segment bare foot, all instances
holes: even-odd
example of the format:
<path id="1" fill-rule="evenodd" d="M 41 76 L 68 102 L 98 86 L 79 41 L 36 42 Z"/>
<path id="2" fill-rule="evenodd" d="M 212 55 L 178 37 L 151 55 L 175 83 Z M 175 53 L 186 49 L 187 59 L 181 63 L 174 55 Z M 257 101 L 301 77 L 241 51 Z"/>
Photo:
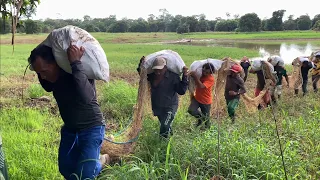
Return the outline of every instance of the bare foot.
<path id="1" fill-rule="evenodd" d="M 108 154 L 104 154 L 100 156 L 100 160 L 99 160 L 101 165 L 111 164 L 110 163 L 110 156 Z"/>

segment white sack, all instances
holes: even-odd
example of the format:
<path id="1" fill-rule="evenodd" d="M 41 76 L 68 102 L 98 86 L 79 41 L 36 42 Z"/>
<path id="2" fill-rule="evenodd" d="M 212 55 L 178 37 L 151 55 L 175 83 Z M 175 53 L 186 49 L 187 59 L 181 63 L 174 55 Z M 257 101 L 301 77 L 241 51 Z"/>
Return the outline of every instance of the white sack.
<path id="1" fill-rule="evenodd" d="M 191 72 L 192 71 L 196 71 L 197 76 L 200 77 L 202 76 L 202 66 L 207 63 L 211 63 L 214 67 L 216 72 L 220 69 L 221 66 L 224 61 L 221 60 L 208 58 L 209 59 L 201 60 L 197 60 L 192 63 L 190 67 Z"/>
<path id="2" fill-rule="evenodd" d="M 257 59 L 253 60 L 251 68 L 253 69 L 251 70 L 258 71 L 262 69 L 262 61 L 268 65 L 272 73 L 274 73 L 274 68 L 271 63 L 270 63 L 265 60 L 260 59 Z"/>
<path id="3" fill-rule="evenodd" d="M 185 64 L 183 60 L 180 55 L 176 52 L 171 50 L 162 50 L 148 55 L 147 57 L 146 55 L 144 66 L 147 70 L 147 72 L 148 74 L 153 73 L 152 67 L 153 65 L 154 60 L 158 57 L 162 57 L 162 58 L 166 59 L 167 63 L 167 69 L 177 74 L 182 74 L 183 66 L 184 68 Z"/>
<path id="4" fill-rule="evenodd" d="M 52 48 L 53 53 L 57 63 L 63 70 L 69 73 L 72 73 L 70 64 L 68 60 L 67 53 L 67 49 L 71 43 L 79 47 L 83 46 L 85 48 L 85 52 L 80 60 L 83 65 L 85 73 L 88 77 L 90 79 L 102 80 L 106 82 L 109 81 L 109 66 L 106 55 L 103 49 L 97 40 L 91 35 L 86 31 L 78 27 L 69 25 L 67 26 L 53 30 L 48 36 L 41 44 L 47 45 Z M 34 70 L 33 69 L 30 65 L 30 70 Z"/>
<path id="5" fill-rule="evenodd" d="M 270 59 L 271 59 L 270 63 L 274 66 L 276 66 L 279 62 L 279 66 L 284 66 L 284 61 L 280 56 L 274 55 L 275 56 L 271 56 Z"/>

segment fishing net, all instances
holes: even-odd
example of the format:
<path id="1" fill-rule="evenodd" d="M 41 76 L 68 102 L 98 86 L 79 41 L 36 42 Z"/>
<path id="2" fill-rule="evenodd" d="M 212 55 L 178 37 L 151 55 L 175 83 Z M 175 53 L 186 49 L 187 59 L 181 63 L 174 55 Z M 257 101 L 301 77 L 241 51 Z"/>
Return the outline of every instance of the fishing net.
<path id="1" fill-rule="evenodd" d="M 292 63 L 293 69 L 293 71 L 289 79 L 289 87 L 292 88 L 297 89 L 302 85 L 302 81 L 301 66 L 302 65 L 301 61 L 299 57 L 298 57 L 294 59 Z"/>
<path id="2" fill-rule="evenodd" d="M 221 67 L 218 71 L 218 73 L 214 91 L 214 97 L 213 95 L 214 101 L 212 102 L 214 102 L 211 110 L 213 115 L 217 115 L 218 114 L 213 114 L 218 112 L 221 113 L 225 113 L 226 111 L 226 102 L 224 98 L 224 93 L 225 89 L 226 79 L 228 75 L 229 68 L 235 63 L 239 64 L 230 58 L 225 58 L 223 63 L 222 63 Z M 264 88 L 257 97 L 253 98 L 252 98 L 246 93 L 242 95 L 241 96 L 241 100 L 242 99 L 248 112 L 253 113 L 257 111 L 257 106 L 260 104 L 264 105 L 264 101 L 263 98 L 264 96 L 270 88 L 271 85 L 274 80 L 275 82 L 275 77 L 273 68 L 271 64 L 267 62 L 262 61 L 261 65 L 261 69 L 263 70 L 266 81 L 266 84 Z M 240 75 L 243 79 L 244 75 L 244 71 L 241 71 Z"/>
<path id="3" fill-rule="evenodd" d="M 138 91 L 137 102 L 135 106 L 133 108 L 134 113 L 133 114 L 133 119 L 131 124 L 122 134 L 115 138 L 112 136 L 108 138 L 105 138 L 105 140 L 102 145 L 101 149 L 101 153 L 103 154 L 107 154 L 111 157 L 118 157 L 122 156 L 127 155 L 133 152 L 136 141 L 142 128 L 142 123 L 144 112 L 147 92 L 148 88 L 147 77 L 147 73 L 146 68 L 145 68 L 141 66 L 140 78 Z"/>

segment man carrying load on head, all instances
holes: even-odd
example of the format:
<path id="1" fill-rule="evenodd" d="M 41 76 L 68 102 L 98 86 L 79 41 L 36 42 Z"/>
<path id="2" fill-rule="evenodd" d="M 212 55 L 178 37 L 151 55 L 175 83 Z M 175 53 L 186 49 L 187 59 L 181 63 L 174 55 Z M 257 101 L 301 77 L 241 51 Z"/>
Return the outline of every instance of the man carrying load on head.
<path id="1" fill-rule="evenodd" d="M 268 89 L 263 97 L 264 104 L 268 106 L 271 105 L 271 98 L 275 103 L 274 91 L 271 91 L 274 87 L 277 81 L 275 74 L 273 74 L 275 72 L 268 72 L 272 74 L 269 75 L 271 77 L 267 77 L 266 72 L 265 73 L 262 69 L 260 70 L 254 70 L 252 67 L 249 72 L 257 75 L 257 84 L 255 90 L 255 97 L 259 96 L 260 92 L 265 88 L 266 83 L 266 79 L 270 78 L 270 79 L 272 82 L 270 89 L 270 90 Z M 271 67 L 272 65 L 268 62 L 264 62 L 260 60 L 254 60 L 257 61 L 261 61 L 261 65 L 263 69 L 263 63 L 268 63 Z M 265 108 L 260 104 L 259 103 L 258 109 L 260 109 Z"/>
<path id="2" fill-rule="evenodd" d="M 202 76 L 198 77 L 195 71 L 190 72 L 190 76 L 193 77 L 196 85 L 195 95 L 191 98 L 191 103 L 188 109 L 188 113 L 193 116 L 197 118 L 198 122 L 197 123 L 197 127 L 203 125 L 203 123 L 205 124 L 205 128 L 210 128 L 210 110 L 212 102 L 212 90 L 214 83 L 214 79 L 213 75 L 215 71 L 213 64 L 209 63 L 207 63 L 202 66 Z M 198 110 L 200 107 L 201 111 Z"/>
<path id="3" fill-rule="evenodd" d="M 314 65 L 313 69 L 312 70 L 312 81 L 314 92 L 318 92 L 317 84 L 320 78 L 320 51 L 316 53 L 313 61 Z"/>
<path id="4" fill-rule="evenodd" d="M 104 164 L 109 162 L 110 157 L 106 154 L 99 157 L 101 145 L 104 139 L 105 131 L 105 121 L 96 98 L 95 80 L 88 79 L 84 71 L 83 63 L 80 60 L 84 52 L 84 47 L 79 48 L 71 44 L 67 50 L 68 59 L 72 69 L 72 73 L 70 74 L 61 69 L 58 65 L 52 52 L 52 48 L 44 45 L 40 45 L 32 51 L 29 60 L 32 68 L 36 71 L 39 80 L 43 88 L 48 92 L 52 92 L 55 98 L 59 108 L 60 114 L 64 123 L 61 129 L 61 138 L 58 157 L 59 170 L 66 180 L 81 179 L 93 179 L 99 174 Z"/>
<path id="5" fill-rule="evenodd" d="M 287 87 L 289 87 L 289 81 L 288 77 L 287 72 L 284 66 L 284 62 L 283 61 L 279 61 L 274 67 L 274 69 L 276 72 L 276 74 L 278 78 L 277 78 L 278 80 L 276 84 L 275 89 L 273 89 L 278 96 L 279 100 L 281 98 L 282 90 L 282 81 L 284 76 L 285 78 L 287 83 Z"/>
<path id="6" fill-rule="evenodd" d="M 300 57 L 300 58 L 302 62 L 301 68 L 302 82 L 302 87 L 303 95 L 304 97 L 307 93 L 307 91 L 308 77 L 309 71 L 313 66 L 311 61 L 306 57 Z M 297 95 L 299 91 L 299 89 L 295 89 L 295 94 Z"/>
<path id="7" fill-rule="evenodd" d="M 227 105 L 228 114 L 232 121 L 233 124 L 235 120 L 235 111 L 239 103 L 240 98 L 240 94 L 242 94 L 246 93 L 246 90 L 244 86 L 244 80 L 240 77 L 240 73 L 242 69 L 240 65 L 236 64 L 234 64 L 230 69 L 230 74 L 227 76 L 225 90 L 225 97 Z"/>
<path id="8" fill-rule="evenodd" d="M 160 136 L 167 138 L 169 137 L 169 134 L 173 134 L 171 126 L 178 108 L 178 101 L 179 103 L 178 94 L 183 96 L 186 92 L 188 86 L 187 75 L 188 68 L 184 66 L 183 71 L 182 79 L 181 81 L 179 75 L 175 73 L 170 71 L 167 67 L 167 60 L 161 57 L 157 57 L 153 63 L 152 68 L 154 72 L 148 75 L 148 80 L 151 86 L 151 100 L 152 108 L 154 116 L 158 117 L 160 124 Z M 137 70 L 140 74 L 140 66 L 142 62 L 143 64 L 146 58 L 142 57 L 138 66 Z"/>

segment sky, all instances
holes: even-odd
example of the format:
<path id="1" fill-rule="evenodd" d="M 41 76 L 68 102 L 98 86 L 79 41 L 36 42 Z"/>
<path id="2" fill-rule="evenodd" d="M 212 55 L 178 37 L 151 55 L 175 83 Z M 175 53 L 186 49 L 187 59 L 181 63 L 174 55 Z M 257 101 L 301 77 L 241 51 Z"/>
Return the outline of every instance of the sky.
<path id="1" fill-rule="evenodd" d="M 43 19 L 50 18 L 54 19 L 58 18 L 65 19 L 73 18 L 82 19 L 84 15 L 88 15 L 93 18 L 102 18 L 107 17 L 110 15 L 116 15 L 118 20 L 126 17 L 130 19 L 136 19 L 140 17 L 147 19 L 149 14 L 159 15 L 159 9 L 165 8 L 170 14 L 175 15 L 179 14 L 185 16 L 205 14 L 207 19 L 212 20 L 218 17 L 226 18 L 226 13 L 229 12 L 232 18 L 234 14 L 242 15 L 254 12 L 262 19 L 271 17 L 273 11 L 284 9 L 286 10 L 284 21 L 291 13 L 295 18 L 301 15 L 309 14 L 312 19 L 316 14 L 320 14 L 319 7 L 316 0 L 310 0 L 296 1 L 299 3 L 293 3 L 293 1 L 283 0 L 269 0 L 265 1 L 257 0 L 221 0 L 223 1 L 205 0 L 188 1 L 184 0 L 163 0 L 159 1 L 151 0 L 115 0 L 111 1 L 107 0 L 91 0 L 87 1 L 77 0 L 41 0 L 41 2 L 37 9 L 37 14 L 32 19 Z"/>

